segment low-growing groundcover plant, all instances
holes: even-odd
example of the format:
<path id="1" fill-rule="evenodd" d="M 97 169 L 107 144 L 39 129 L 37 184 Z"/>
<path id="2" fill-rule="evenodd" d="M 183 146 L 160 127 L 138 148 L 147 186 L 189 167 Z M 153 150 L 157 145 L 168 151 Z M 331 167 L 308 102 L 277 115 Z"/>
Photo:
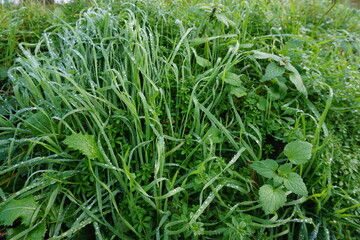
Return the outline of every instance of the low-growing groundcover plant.
<path id="1" fill-rule="evenodd" d="M 291 239 L 359 239 L 359 191 L 358 160 L 359 134 L 356 129 L 359 124 L 359 30 L 359 12 L 340 5 L 327 13 L 328 5 L 315 1 L 284 4 L 259 0 L 255 1 L 221 1 L 215 3 L 139 1 L 99 3 L 83 11 L 77 23 L 65 22 L 44 33 L 35 48 L 31 50 L 20 44 L 23 54 L 8 71 L 12 92 L 1 96 L 3 108 L 0 119 L 0 159 L 0 214 L 1 234 L 9 239 Z"/>

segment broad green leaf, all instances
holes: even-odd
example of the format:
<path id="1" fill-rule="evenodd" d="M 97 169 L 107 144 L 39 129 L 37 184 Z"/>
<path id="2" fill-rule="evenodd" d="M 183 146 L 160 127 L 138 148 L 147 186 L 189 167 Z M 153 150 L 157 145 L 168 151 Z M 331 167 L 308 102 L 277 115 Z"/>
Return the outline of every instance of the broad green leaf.
<path id="1" fill-rule="evenodd" d="M 259 102 L 257 104 L 258 109 L 262 111 L 266 111 L 268 104 L 267 100 L 263 97 L 260 97 Z"/>
<path id="2" fill-rule="evenodd" d="M 278 175 L 274 176 L 272 179 L 273 187 L 279 187 L 283 184 L 284 178 Z"/>
<path id="3" fill-rule="evenodd" d="M 230 90 L 230 94 L 236 96 L 234 97 L 240 98 L 247 95 L 246 90 L 246 88 L 242 87 L 232 87 Z"/>
<path id="4" fill-rule="evenodd" d="M 254 169 L 257 173 L 267 178 L 272 178 L 276 176 L 277 176 L 276 171 L 278 167 L 278 163 L 276 161 L 268 159 L 269 160 L 259 161 L 254 163 L 249 166 Z"/>
<path id="5" fill-rule="evenodd" d="M 71 148 L 75 150 L 79 150 L 81 153 L 85 155 L 90 159 L 100 158 L 100 153 L 98 147 L 96 143 L 95 136 L 86 134 L 77 133 L 66 137 L 66 138 L 63 142 Z"/>
<path id="6" fill-rule="evenodd" d="M 282 165 L 278 168 L 278 174 L 282 177 L 287 177 L 288 175 L 292 170 L 292 165 L 291 163 L 287 163 Z"/>
<path id="7" fill-rule="evenodd" d="M 281 207 L 285 205 L 286 201 L 286 195 L 284 191 L 279 188 L 275 189 L 270 185 L 267 184 L 262 186 L 259 190 L 259 201 L 262 208 L 267 215 L 276 211 Z"/>
<path id="8" fill-rule="evenodd" d="M 46 228 L 46 224 L 47 223 L 43 222 L 27 233 L 25 234 L 23 239 L 30 240 L 39 240 L 44 239 L 45 234 L 47 230 Z M 28 227 L 24 226 L 25 225 L 21 225 L 15 228 L 9 228 L 8 232 L 7 230 L 7 235 L 9 239 L 13 239 L 18 234 L 28 230 Z"/>
<path id="9" fill-rule="evenodd" d="M 283 75 L 285 71 L 285 68 L 283 67 L 278 66 L 275 62 L 272 62 L 266 67 L 266 71 L 264 76 L 262 80 L 263 81 L 265 81 L 270 80 Z"/>
<path id="10" fill-rule="evenodd" d="M 196 55 L 195 58 L 196 56 L 196 60 L 197 64 L 198 64 L 202 67 L 209 67 L 211 66 L 211 62 L 208 60 L 202 57 Z"/>
<path id="11" fill-rule="evenodd" d="M 301 74 L 297 74 L 293 73 L 289 75 L 289 78 L 290 80 L 295 86 L 298 91 L 303 94 L 307 97 L 307 91 L 304 85 L 303 84 L 302 79 L 300 75 Z"/>
<path id="12" fill-rule="evenodd" d="M 230 72 L 226 72 L 223 78 L 225 82 L 231 85 L 239 87 L 242 86 L 242 81 L 240 80 L 240 76 L 234 73 Z"/>
<path id="13" fill-rule="evenodd" d="M 268 89 L 269 96 L 271 100 L 275 100 L 275 101 L 280 99 L 281 95 L 279 91 L 278 93 L 277 89 L 276 91 L 274 87 L 272 87 Z"/>
<path id="14" fill-rule="evenodd" d="M 283 77 L 278 77 L 276 80 L 276 82 L 279 88 L 279 92 L 282 97 L 287 96 L 287 92 L 288 88 L 286 84 L 287 80 Z"/>
<path id="15" fill-rule="evenodd" d="M 44 221 L 43 223 L 42 223 L 30 232 L 27 238 L 27 240 L 36 240 L 43 239 L 47 229 L 46 230 L 46 225 Z"/>
<path id="16" fill-rule="evenodd" d="M 29 226 L 31 221 L 32 216 L 34 213 L 37 207 L 38 206 L 33 197 L 34 196 L 28 196 L 28 197 L 18 200 L 11 200 L 4 205 L 0 207 L 0 225 L 3 225 L 8 226 L 12 225 L 15 220 L 19 218 L 23 221 L 21 221 L 25 226 Z"/>
<path id="17" fill-rule="evenodd" d="M 211 140 L 214 143 L 222 143 L 223 141 L 223 137 L 222 139 L 220 130 L 215 127 L 211 127 L 206 134 L 207 138 Z"/>
<path id="18" fill-rule="evenodd" d="M 255 50 L 254 49 L 253 54 L 254 52 L 253 57 L 257 59 L 272 59 L 279 62 L 280 60 L 281 62 L 282 58 L 273 54 L 271 54 Z"/>
<path id="19" fill-rule="evenodd" d="M 285 67 L 288 71 L 292 72 L 289 77 L 290 80 L 295 86 L 298 91 L 303 94 L 307 97 L 307 91 L 303 83 L 301 75 L 299 73 L 295 67 L 289 63 L 288 62 L 285 66 Z"/>
<path id="20" fill-rule="evenodd" d="M 304 141 L 297 140 L 287 144 L 284 149 L 284 153 L 293 164 L 300 165 L 305 163 L 311 158 L 312 148 L 312 144 L 309 143 Z"/>
<path id="21" fill-rule="evenodd" d="M 51 119 L 42 112 L 39 112 L 32 115 L 32 116 L 25 120 L 25 124 L 34 134 L 38 135 L 47 133 L 51 133 Z"/>
<path id="22" fill-rule="evenodd" d="M 287 189 L 294 193 L 299 195 L 306 196 L 308 193 L 307 188 L 301 176 L 296 173 L 292 172 L 291 172 L 285 180 L 284 178 L 284 184 Z"/>

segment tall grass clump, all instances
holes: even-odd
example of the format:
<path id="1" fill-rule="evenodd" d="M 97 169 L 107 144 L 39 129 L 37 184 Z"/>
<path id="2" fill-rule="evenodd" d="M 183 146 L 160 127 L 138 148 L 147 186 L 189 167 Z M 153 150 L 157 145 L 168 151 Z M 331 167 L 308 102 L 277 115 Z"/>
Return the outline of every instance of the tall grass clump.
<path id="1" fill-rule="evenodd" d="M 141 1 L 97 3 L 82 12 L 76 22 L 62 20 L 43 34 L 36 45 L 30 49 L 26 43 L 19 44 L 22 54 L 7 73 L 12 91 L 1 98 L 3 107 L 0 119 L 0 185 L 0 233 L 10 239 L 313 239 L 355 239 L 360 236 L 359 229 L 358 153 L 359 135 L 356 130 L 359 118 L 359 60 L 356 56 L 359 51 L 358 12 L 337 5 L 327 13 L 328 5 L 308 6 L 323 12 L 323 16 L 313 15 L 312 11 L 297 12 L 297 8 L 305 8 L 305 0 L 298 6 L 291 0 L 287 6 L 280 5 L 281 1 L 219 1 L 215 3 Z M 347 13 L 335 18 L 335 26 L 323 22 L 339 13 Z"/>
<path id="2" fill-rule="evenodd" d="M 68 22 L 74 22 L 78 19 L 78 15 L 85 7 L 90 5 L 91 3 L 82 0 L 78 0 L 64 5 L 42 4 L 43 1 L 32 0 L 22 2 L 18 5 L 15 5 L 10 2 L 5 2 L 5 4 L 0 4 L 0 85 L 0 89 L 4 91 L 8 90 L 3 85 L 7 86 L 7 71 L 14 61 L 21 53 L 19 46 L 20 43 L 25 42 L 29 44 L 35 44 L 38 42 L 45 30 L 50 31 L 48 28 L 61 23 L 61 20 Z M 29 50 L 33 50 L 31 45 L 27 45 Z"/>

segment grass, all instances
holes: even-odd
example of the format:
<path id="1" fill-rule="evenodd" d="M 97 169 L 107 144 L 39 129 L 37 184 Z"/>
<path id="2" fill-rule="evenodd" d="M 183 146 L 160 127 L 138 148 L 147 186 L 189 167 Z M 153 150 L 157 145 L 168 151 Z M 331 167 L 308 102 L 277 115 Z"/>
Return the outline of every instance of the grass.
<path id="1" fill-rule="evenodd" d="M 22 53 L 8 72 L 9 89 L 1 96 L 0 141 L 1 150 L 0 189 L 1 233 L 9 239 L 185 239 L 356 239 L 359 235 L 359 179 L 358 175 L 359 119 L 359 11 L 337 4 L 333 6 L 325 1 L 296 2 L 258 1 L 220 1 L 216 3 L 139 1 L 121 2 L 94 2 L 92 7 L 84 9 L 76 22 L 62 17 L 56 18 L 59 24 L 46 30 L 34 44 L 23 43 L 18 46 Z M 23 211 L 10 211 L 14 206 Z"/>
<path id="2" fill-rule="evenodd" d="M 34 44 L 38 42 L 45 30 L 49 31 L 49 27 L 60 24 L 59 18 L 69 22 L 77 21 L 79 12 L 85 7 L 89 7 L 89 2 L 78 0 L 70 4 L 62 5 L 44 5 L 39 1 L 33 1 L 35 0 L 23 2 L 20 5 L 14 6 L 10 3 L 2 4 L 0 6 L 0 77 L 1 85 L 7 82 L 6 72 L 13 64 L 15 59 L 22 53 L 18 46 L 23 42 Z M 54 17 L 54 12 L 59 17 Z"/>

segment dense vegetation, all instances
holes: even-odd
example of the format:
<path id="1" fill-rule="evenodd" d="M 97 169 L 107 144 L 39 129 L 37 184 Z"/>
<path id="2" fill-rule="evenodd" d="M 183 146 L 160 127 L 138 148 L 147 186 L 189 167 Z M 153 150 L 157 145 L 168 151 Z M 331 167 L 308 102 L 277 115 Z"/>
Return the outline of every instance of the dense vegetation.
<path id="1" fill-rule="evenodd" d="M 62 6 L 41 6 L 29 3 L 21 7 L 1 6 L 0 31 L 1 96 L 0 123 L 0 235 L 9 239 L 320 239 L 360 239 L 359 121 L 360 87 L 359 83 L 360 51 L 360 12 L 335 1 L 286 1 L 276 0 L 236 1 L 227 0 L 205 3 L 198 1 L 133 1 L 76 2 Z"/>

